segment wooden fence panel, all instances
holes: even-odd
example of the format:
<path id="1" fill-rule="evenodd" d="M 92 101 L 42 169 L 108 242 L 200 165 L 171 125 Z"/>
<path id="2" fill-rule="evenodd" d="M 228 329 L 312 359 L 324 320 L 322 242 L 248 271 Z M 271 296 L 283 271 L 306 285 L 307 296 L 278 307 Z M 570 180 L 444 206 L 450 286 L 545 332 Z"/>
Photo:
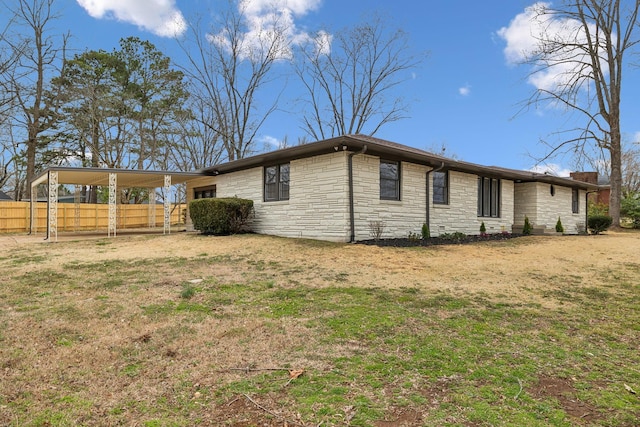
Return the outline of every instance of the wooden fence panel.
<path id="1" fill-rule="evenodd" d="M 90 204 L 58 203 L 58 222 L 57 227 L 59 232 L 65 232 L 95 230 L 106 230 L 108 226 L 108 204 Z M 30 202 L 0 201 L 0 233 L 13 233 L 28 232 L 30 225 Z M 149 227 L 149 205 L 129 205 L 119 204 L 116 211 L 117 219 L 117 229 Z M 36 205 L 36 229 L 38 233 L 46 232 L 47 224 L 47 204 L 39 201 Z M 184 224 L 183 213 L 186 206 L 183 204 L 171 205 L 171 213 L 170 220 L 172 225 Z M 164 205 L 155 205 L 155 224 L 151 225 L 164 226 Z"/>

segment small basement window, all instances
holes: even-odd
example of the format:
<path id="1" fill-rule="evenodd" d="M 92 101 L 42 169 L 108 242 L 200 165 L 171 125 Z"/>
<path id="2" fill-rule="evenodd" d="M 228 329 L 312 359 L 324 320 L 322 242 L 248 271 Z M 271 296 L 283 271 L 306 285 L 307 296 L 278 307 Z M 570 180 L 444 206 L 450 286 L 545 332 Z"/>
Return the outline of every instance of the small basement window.
<path id="1" fill-rule="evenodd" d="M 216 198 L 216 185 L 212 185 L 212 186 L 194 188 L 194 199 L 211 198 Z"/>

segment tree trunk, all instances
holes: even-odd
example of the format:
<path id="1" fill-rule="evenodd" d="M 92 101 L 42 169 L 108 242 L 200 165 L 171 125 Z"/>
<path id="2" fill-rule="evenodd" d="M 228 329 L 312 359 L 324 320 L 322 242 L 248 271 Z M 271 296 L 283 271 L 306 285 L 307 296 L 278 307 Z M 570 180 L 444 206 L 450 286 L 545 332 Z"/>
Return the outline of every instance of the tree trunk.
<path id="1" fill-rule="evenodd" d="M 610 186 L 609 214 L 612 218 L 612 224 L 613 228 L 620 228 L 620 212 L 622 189 L 622 167 L 621 169 L 622 160 L 621 135 L 620 128 L 614 124 L 611 129 L 611 137 L 610 158 L 611 165 Z"/>
<path id="2" fill-rule="evenodd" d="M 34 126 L 29 126 L 28 132 L 27 151 L 27 163 L 25 184 L 24 184 L 26 188 L 24 189 L 23 194 L 30 194 L 30 187 L 31 183 L 35 177 L 35 165 L 36 161 L 37 141 L 37 133 L 34 129 Z"/>

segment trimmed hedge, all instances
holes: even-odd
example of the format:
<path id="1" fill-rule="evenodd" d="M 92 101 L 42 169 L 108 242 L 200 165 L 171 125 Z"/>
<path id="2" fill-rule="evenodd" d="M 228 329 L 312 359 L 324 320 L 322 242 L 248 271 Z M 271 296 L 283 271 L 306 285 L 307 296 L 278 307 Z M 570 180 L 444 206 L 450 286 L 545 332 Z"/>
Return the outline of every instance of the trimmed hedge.
<path id="1" fill-rule="evenodd" d="M 588 229 L 594 234 L 598 234 L 608 229 L 612 224 L 612 217 L 605 215 L 593 215 L 588 217 Z"/>
<path id="2" fill-rule="evenodd" d="M 189 204 L 189 213 L 195 229 L 200 231 L 204 234 L 224 235 L 233 234 L 244 231 L 248 222 L 253 216 L 253 200 L 235 198 L 208 198 L 192 200 Z"/>

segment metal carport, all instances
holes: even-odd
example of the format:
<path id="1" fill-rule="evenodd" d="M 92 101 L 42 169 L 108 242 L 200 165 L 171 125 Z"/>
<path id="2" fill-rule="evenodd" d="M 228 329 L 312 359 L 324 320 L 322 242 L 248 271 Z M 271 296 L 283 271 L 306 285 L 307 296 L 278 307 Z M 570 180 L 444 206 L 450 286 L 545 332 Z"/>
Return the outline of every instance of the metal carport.
<path id="1" fill-rule="evenodd" d="M 196 172 L 177 172 L 96 168 L 49 167 L 31 182 L 30 214 L 30 233 L 35 232 L 35 204 L 37 197 L 37 185 L 46 184 L 48 189 L 47 208 L 47 239 L 57 238 L 58 186 L 62 184 L 74 185 L 101 186 L 109 188 L 109 217 L 107 233 L 109 237 L 116 235 L 116 196 L 118 187 L 123 188 L 139 187 L 152 189 L 161 188 L 168 194 L 172 185 L 185 183 L 191 179 L 203 176 Z M 170 233 L 170 202 L 169 197 L 165 197 L 164 204 L 164 233 Z"/>

